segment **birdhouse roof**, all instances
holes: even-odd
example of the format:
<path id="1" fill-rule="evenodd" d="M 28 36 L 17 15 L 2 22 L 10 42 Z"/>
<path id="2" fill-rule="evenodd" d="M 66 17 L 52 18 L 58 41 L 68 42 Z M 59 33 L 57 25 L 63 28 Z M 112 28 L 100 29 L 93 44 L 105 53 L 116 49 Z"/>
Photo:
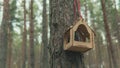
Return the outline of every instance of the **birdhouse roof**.
<path id="1" fill-rule="evenodd" d="M 72 29 L 72 28 L 77 28 L 80 25 L 82 24 L 85 25 L 86 28 L 89 29 L 95 35 L 95 33 L 85 21 L 85 20 L 81 18 L 78 18 L 73 24 L 72 26 L 69 27 L 66 32 L 69 31 L 70 29 Z M 78 26 L 76 27 L 76 26 Z M 87 28 L 88 27 L 88 28 Z"/>

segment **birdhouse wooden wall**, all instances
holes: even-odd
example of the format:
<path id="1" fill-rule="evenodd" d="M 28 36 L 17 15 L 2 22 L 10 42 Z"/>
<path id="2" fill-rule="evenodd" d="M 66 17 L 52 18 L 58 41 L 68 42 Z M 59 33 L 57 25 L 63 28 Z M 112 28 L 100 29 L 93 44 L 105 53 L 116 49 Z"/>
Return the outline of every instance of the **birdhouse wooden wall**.
<path id="1" fill-rule="evenodd" d="M 76 24 L 74 25 L 66 31 L 65 35 L 64 36 L 64 50 L 67 50 L 81 52 L 85 52 L 93 48 L 94 46 L 94 33 L 83 19 L 80 19 L 74 23 Z"/>

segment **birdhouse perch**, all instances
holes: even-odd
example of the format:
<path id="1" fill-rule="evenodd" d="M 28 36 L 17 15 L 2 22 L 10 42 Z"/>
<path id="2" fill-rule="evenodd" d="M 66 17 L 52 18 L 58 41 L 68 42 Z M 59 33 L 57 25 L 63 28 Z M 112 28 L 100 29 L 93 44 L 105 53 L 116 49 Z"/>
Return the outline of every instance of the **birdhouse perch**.
<path id="1" fill-rule="evenodd" d="M 80 18 L 80 19 L 73 23 L 76 23 L 66 31 L 64 37 L 64 50 L 68 50 L 73 51 L 82 52 L 82 53 L 87 51 L 93 48 L 94 46 L 94 32 L 92 30 L 82 18 Z"/>

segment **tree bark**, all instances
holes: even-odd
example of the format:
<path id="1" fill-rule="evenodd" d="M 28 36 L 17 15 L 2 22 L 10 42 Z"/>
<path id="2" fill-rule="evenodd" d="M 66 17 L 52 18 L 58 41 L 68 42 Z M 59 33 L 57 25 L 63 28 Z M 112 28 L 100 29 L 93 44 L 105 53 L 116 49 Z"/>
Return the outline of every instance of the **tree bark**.
<path id="1" fill-rule="evenodd" d="M 31 0 L 30 5 L 30 35 L 29 40 L 30 38 L 29 42 L 30 48 L 30 68 L 34 68 L 35 64 L 33 63 L 35 63 L 34 50 L 34 25 L 33 18 L 34 20 L 33 15 L 33 0 Z"/>
<path id="2" fill-rule="evenodd" d="M 13 61 L 12 56 L 12 50 L 13 46 L 12 48 L 13 42 L 13 24 L 12 24 L 15 19 L 16 5 L 16 0 L 15 0 L 11 2 L 10 5 L 10 12 L 9 10 L 10 14 L 10 21 L 8 25 L 8 44 L 7 57 L 7 68 L 12 68 L 12 64 L 13 63 L 12 59 Z"/>
<path id="3" fill-rule="evenodd" d="M 119 20 L 120 16 L 119 13 L 117 9 L 116 2 L 117 1 L 113 0 L 113 5 L 115 6 L 114 11 L 115 11 L 115 15 L 113 16 L 112 14 L 111 17 L 112 15 L 115 19 L 115 22 L 113 22 L 114 24 L 113 28 L 115 33 L 116 38 L 118 41 L 115 51 L 117 52 L 115 52 L 116 54 L 116 58 L 117 60 L 116 59 L 117 63 L 120 63 L 119 59 L 120 61 L 120 56 L 119 52 L 120 48 L 120 30 L 118 29 L 120 29 L 119 25 L 120 27 L 119 22 L 120 24 L 120 18 Z M 120 64 L 118 64 L 118 67 L 120 67 Z M 115 26 L 115 27 L 114 28 L 114 26 Z M 114 16 L 115 16 L 115 17 L 114 17 Z"/>
<path id="4" fill-rule="evenodd" d="M 10 24 L 9 22 L 8 29 L 8 48 L 7 52 L 8 50 L 7 54 L 8 52 L 7 57 L 7 68 L 11 68 L 12 58 L 12 33 L 10 25 Z"/>
<path id="5" fill-rule="evenodd" d="M 107 15 L 105 4 L 105 0 L 101 0 L 101 2 L 103 14 L 104 25 L 106 33 L 106 37 L 108 46 L 109 55 L 110 59 L 108 60 L 110 60 L 110 64 L 111 66 L 109 67 L 114 68 L 119 68 L 118 65 L 117 61 L 116 60 L 116 55 L 114 49 L 115 51 L 113 44 L 112 43 L 110 31 L 108 24 Z M 112 62 L 113 62 L 114 63 L 112 63 Z M 113 64 L 113 67 L 112 65 Z"/>
<path id="6" fill-rule="evenodd" d="M 0 34 L 1 32 L 0 37 L 0 67 L 2 68 L 6 68 L 7 54 L 8 38 L 8 25 L 10 21 L 9 12 L 9 0 L 4 0 L 4 2 L 3 7 L 4 5 L 3 13 L 3 17 L 1 25 L 1 30 Z"/>
<path id="7" fill-rule="evenodd" d="M 50 46 L 49 50 L 50 54 L 50 68 L 84 68 L 83 58 L 83 54 L 79 53 L 80 52 L 64 51 L 63 48 L 63 38 L 64 34 L 68 27 L 70 27 L 72 25 L 75 18 L 74 17 L 73 2 L 74 4 L 73 0 L 50 0 L 50 41 L 49 46 Z"/>
<path id="8" fill-rule="evenodd" d="M 26 0 L 24 0 L 24 25 L 23 38 L 22 51 L 22 68 L 26 68 L 26 62 L 27 56 L 26 52 L 27 42 L 27 36 L 26 23 L 26 5 L 25 7 L 26 3 Z"/>
<path id="9" fill-rule="evenodd" d="M 43 0 L 43 9 L 42 18 L 43 16 L 42 25 L 42 51 L 43 49 L 42 53 L 41 57 L 42 56 L 41 58 L 42 62 L 40 66 L 42 68 L 49 68 L 48 59 L 49 58 L 48 53 L 48 47 L 47 49 L 48 45 L 48 21 L 46 7 L 46 0 Z"/>

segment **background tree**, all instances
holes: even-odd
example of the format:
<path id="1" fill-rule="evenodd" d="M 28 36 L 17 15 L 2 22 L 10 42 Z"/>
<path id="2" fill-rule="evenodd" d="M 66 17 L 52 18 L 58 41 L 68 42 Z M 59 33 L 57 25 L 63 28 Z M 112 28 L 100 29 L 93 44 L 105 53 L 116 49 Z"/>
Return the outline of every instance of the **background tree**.
<path id="1" fill-rule="evenodd" d="M 29 40 L 30 38 L 29 42 L 30 48 L 30 68 L 34 68 L 35 64 L 33 63 L 35 63 L 34 50 L 34 23 L 33 19 L 34 21 L 33 12 L 33 0 L 31 0 L 30 3 L 30 35 Z"/>
<path id="2" fill-rule="evenodd" d="M 115 47 L 115 45 L 114 47 L 112 41 L 109 27 L 107 17 L 106 7 L 105 4 L 105 0 L 101 0 L 101 2 L 103 14 L 104 25 L 106 32 L 106 36 L 108 47 L 109 53 L 109 57 L 111 57 L 111 59 L 109 59 L 111 63 L 110 65 L 114 64 L 113 65 L 114 68 L 118 68 L 119 67 L 117 61 L 116 60 Z M 113 67 L 111 66 L 110 66 L 111 68 Z M 113 63 L 112 64 L 112 62 L 113 62 Z"/>
<path id="3" fill-rule="evenodd" d="M 24 0 L 24 25 L 23 38 L 22 51 L 22 68 L 26 68 L 26 60 L 27 56 L 26 52 L 27 42 L 27 36 L 26 23 L 26 0 Z"/>
<path id="4" fill-rule="evenodd" d="M 0 39 L 0 67 L 2 68 L 6 68 L 7 52 L 8 40 L 8 25 L 10 21 L 9 10 L 9 0 L 4 0 L 3 7 L 4 5 L 3 13 L 3 17 L 1 25 Z"/>
<path id="5" fill-rule="evenodd" d="M 49 63 L 48 60 L 49 56 L 48 55 L 48 47 L 47 49 L 48 45 L 48 24 L 47 11 L 46 12 L 47 7 L 46 4 L 47 6 L 46 1 L 47 0 L 43 0 L 43 6 L 42 19 L 43 17 L 42 22 L 42 51 L 41 58 L 42 62 L 40 66 L 42 68 L 49 68 L 48 63 Z"/>
<path id="6" fill-rule="evenodd" d="M 13 41 L 13 31 L 14 33 L 13 29 L 14 27 L 13 26 L 13 22 L 16 20 L 15 15 L 16 11 L 15 13 L 16 9 L 16 0 L 12 0 L 10 4 L 10 21 L 8 25 L 8 48 L 7 52 L 8 50 L 7 57 L 7 68 L 11 68 L 12 66 L 12 55 Z"/>

